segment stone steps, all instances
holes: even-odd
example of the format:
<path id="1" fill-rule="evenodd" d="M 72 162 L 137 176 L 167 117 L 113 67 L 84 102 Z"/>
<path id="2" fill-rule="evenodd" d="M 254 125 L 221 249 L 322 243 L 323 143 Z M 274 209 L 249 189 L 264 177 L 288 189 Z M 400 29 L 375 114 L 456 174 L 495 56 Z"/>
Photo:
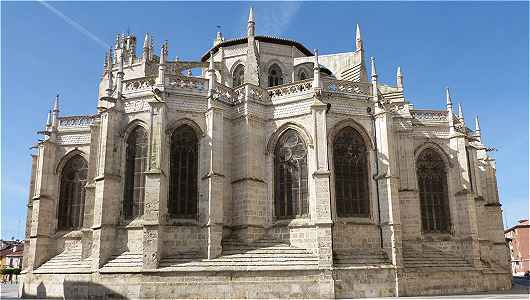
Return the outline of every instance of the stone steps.
<path id="1" fill-rule="evenodd" d="M 406 268 L 424 268 L 428 269 L 432 268 L 452 270 L 473 270 L 472 266 L 466 261 L 462 255 L 452 251 L 443 251 L 433 248 L 424 246 L 422 252 L 410 247 L 403 247 L 403 263 Z"/>
<path id="2" fill-rule="evenodd" d="M 351 266 L 383 265 L 391 264 L 391 262 L 384 251 L 381 249 L 353 249 L 355 250 L 343 251 L 334 251 L 334 265 L 338 267 Z"/>
<path id="3" fill-rule="evenodd" d="M 68 249 L 57 255 L 46 262 L 33 272 L 38 273 L 91 273 L 91 263 L 90 259 L 82 259 L 82 252 L 80 248 L 74 248 L 72 249 Z"/>
<path id="4" fill-rule="evenodd" d="M 123 253 L 117 255 L 113 255 L 110 259 L 101 269 L 102 273 L 103 272 L 119 271 L 116 269 L 128 269 L 133 271 L 141 269 L 143 266 L 143 255 L 140 253 L 123 252 Z"/>
<path id="5" fill-rule="evenodd" d="M 161 259 L 160 268 L 168 270 L 204 270 L 208 271 L 212 270 L 216 271 L 231 270 L 282 270 L 305 269 L 316 269 L 318 266 L 318 257 L 304 249 L 296 248 L 284 243 L 269 239 L 265 239 L 247 243 L 231 240 L 223 241 L 223 251 L 221 256 L 217 258 L 208 260 L 200 257 L 197 253 L 184 253 Z"/>

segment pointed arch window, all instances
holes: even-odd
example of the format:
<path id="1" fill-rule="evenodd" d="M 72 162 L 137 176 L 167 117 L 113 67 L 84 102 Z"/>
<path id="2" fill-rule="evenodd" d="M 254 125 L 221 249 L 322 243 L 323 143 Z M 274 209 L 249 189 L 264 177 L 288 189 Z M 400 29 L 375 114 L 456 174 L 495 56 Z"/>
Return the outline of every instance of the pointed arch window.
<path id="1" fill-rule="evenodd" d="M 241 64 L 239 64 L 235 69 L 233 75 L 233 87 L 237 87 L 242 85 L 244 82 L 244 66 Z"/>
<path id="2" fill-rule="evenodd" d="M 126 144 L 125 180 L 123 210 L 123 214 L 126 220 L 143 215 L 144 210 L 145 184 L 145 175 L 148 151 L 148 139 L 146 130 L 142 126 L 138 126 L 129 134 Z"/>
<path id="3" fill-rule="evenodd" d="M 367 148 L 361 135 L 355 128 L 347 126 L 340 130 L 336 136 L 333 143 L 333 158 L 335 182 L 335 189 L 336 209 L 338 217 L 369 217 L 370 207 L 369 195 L 368 158 Z"/>
<path id="4" fill-rule="evenodd" d="M 270 66 L 268 73 L 268 86 L 271 87 L 284 84 L 283 83 L 283 75 L 281 69 L 277 64 L 274 64 Z"/>
<path id="5" fill-rule="evenodd" d="M 60 182 L 59 208 L 58 215 L 58 229 L 62 230 L 71 229 L 78 229 L 82 227 L 83 219 L 85 196 L 85 187 L 87 180 L 88 165 L 85 159 L 79 155 L 76 155 L 67 161 L 61 173 Z"/>
<path id="6" fill-rule="evenodd" d="M 447 173 L 445 164 L 440 154 L 434 150 L 429 148 L 422 151 L 418 157 L 416 163 L 416 169 L 418 181 L 422 219 L 422 227 L 424 232 L 436 232 L 447 233 L 450 229 L 450 220 L 448 196 L 447 177 Z"/>
<path id="7" fill-rule="evenodd" d="M 197 216 L 198 196 L 198 184 L 197 180 L 198 172 L 198 139 L 193 129 L 187 125 L 183 125 L 176 129 L 171 136 L 170 169 L 170 175 L 168 212 L 171 216 L 183 218 L 194 218 Z"/>
<path id="8" fill-rule="evenodd" d="M 308 181 L 307 158 L 307 148 L 305 142 L 295 130 L 291 129 L 287 129 L 280 137 L 274 151 L 274 176 L 275 206 L 275 216 L 279 219 L 286 219 L 306 216 L 308 213 Z"/>

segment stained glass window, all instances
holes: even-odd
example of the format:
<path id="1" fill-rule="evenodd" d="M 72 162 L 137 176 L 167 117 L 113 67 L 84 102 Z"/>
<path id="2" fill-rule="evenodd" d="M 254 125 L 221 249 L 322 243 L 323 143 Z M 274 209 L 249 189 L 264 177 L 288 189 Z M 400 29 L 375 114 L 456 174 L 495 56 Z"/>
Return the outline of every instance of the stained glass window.
<path id="1" fill-rule="evenodd" d="M 144 207 L 145 174 L 148 154 L 148 139 L 147 134 L 144 128 L 138 125 L 130 134 L 127 140 L 126 147 L 125 186 L 123 208 L 123 214 L 126 219 L 132 218 L 143 215 Z"/>
<path id="2" fill-rule="evenodd" d="M 170 168 L 170 178 L 169 193 L 168 210 L 169 214 L 176 217 L 193 218 L 197 216 L 198 192 L 197 180 L 198 164 L 198 139 L 193 129 L 187 125 L 183 125 L 175 130 L 171 137 Z"/>
<path id="3" fill-rule="evenodd" d="M 292 129 L 287 129 L 280 137 L 274 151 L 274 166 L 275 214 L 277 219 L 284 219 L 300 217 L 308 214 L 308 181 L 307 158 L 307 148 L 305 143 L 298 133 Z"/>
<path id="4" fill-rule="evenodd" d="M 351 127 L 345 127 L 339 131 L 335 138 L 333 146 L 333 158 L 335 181 L 335 189 L 336 209 L 338 217 L 368 217 L 370 209 L 368 181 L 368 164 L 367 149 L 363 139 L 357 130 Z"/>
<path id="5" fill-rule="evenodd" d="M 83 221 L 83 216 L 85 197 L 85 187 L 87 180 L 87 172 L 88 168 L 86 160 L 79 155 L 76 155 L 68 160 L 63 169 L 61 174 L 58 219 L 58 228 L 62 230 L 67 229 L 77 229 L 81 228 Z"/>
<path id="6" fill-rule="evenodd" d="M 434 149 L 425 149 L 419 154 L 416 164 L 422 219 L 423 232 L 449 232 L 450 228 L 450 221 L 448 197 L 447 176 L 445 164 L 440 155 Z"/>

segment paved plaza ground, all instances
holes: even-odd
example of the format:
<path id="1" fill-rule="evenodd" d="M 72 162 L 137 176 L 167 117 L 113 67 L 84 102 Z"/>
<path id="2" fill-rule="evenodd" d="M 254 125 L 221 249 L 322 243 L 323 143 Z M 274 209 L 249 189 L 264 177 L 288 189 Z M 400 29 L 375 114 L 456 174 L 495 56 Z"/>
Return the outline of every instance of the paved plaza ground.
<path id="1" fill-rule="evenodd" d="M 408 299 L 530 299 L 530 280 L 528 279 L 514 277 L 512 289 L 508 291 L 467 295 L 436 296 L 428 297 L 402 297 Z M 17 298 L 18 292 L 17 284 L 1 284 L 0 289 L 0 299 L 10 299 Z"/>

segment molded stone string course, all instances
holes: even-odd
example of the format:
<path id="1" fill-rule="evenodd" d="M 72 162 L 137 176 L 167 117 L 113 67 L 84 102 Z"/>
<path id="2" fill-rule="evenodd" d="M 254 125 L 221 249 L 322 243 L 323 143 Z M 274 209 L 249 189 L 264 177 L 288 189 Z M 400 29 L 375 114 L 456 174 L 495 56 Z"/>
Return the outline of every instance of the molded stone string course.
<path id="1" fill-rule="evenodd" d="M 25 297 L 110 298 L 344 298 L 440 295 L 504 290 L 512 287 L 508 248 L 504 242 L 502 218 L 497 188 L 496 165 L 483 142 L 478 120 L 474 129 L 466 127 L 461 109 L 455 113 L 449 89 L 440 92 L 441 110 L 416 109 L 406 96 L 402 70 L 398 68 L 395 85 L 379 82 L 375 58 L 367 59 L 359 27 L 356 32 L 355 48 L 343 53 L 321 55 L 296 41 L 255 34 L 256 19 L 250 10 L 246 36 L 226 41 L 219 31 L 213 45 L 196 61 L 168 61 L 169 42 L 156 51 L 149 33 L 145 36 L 141 55 L 137 55 L 135 34 L 118 35 L 112 51 L 106 54 L 95 116 L 61 116 L 58 96 L 32 158 L 32 168 L 20 293 Z M 200 69 L 200 75 L 193 75 L 190 69 Z"/>

